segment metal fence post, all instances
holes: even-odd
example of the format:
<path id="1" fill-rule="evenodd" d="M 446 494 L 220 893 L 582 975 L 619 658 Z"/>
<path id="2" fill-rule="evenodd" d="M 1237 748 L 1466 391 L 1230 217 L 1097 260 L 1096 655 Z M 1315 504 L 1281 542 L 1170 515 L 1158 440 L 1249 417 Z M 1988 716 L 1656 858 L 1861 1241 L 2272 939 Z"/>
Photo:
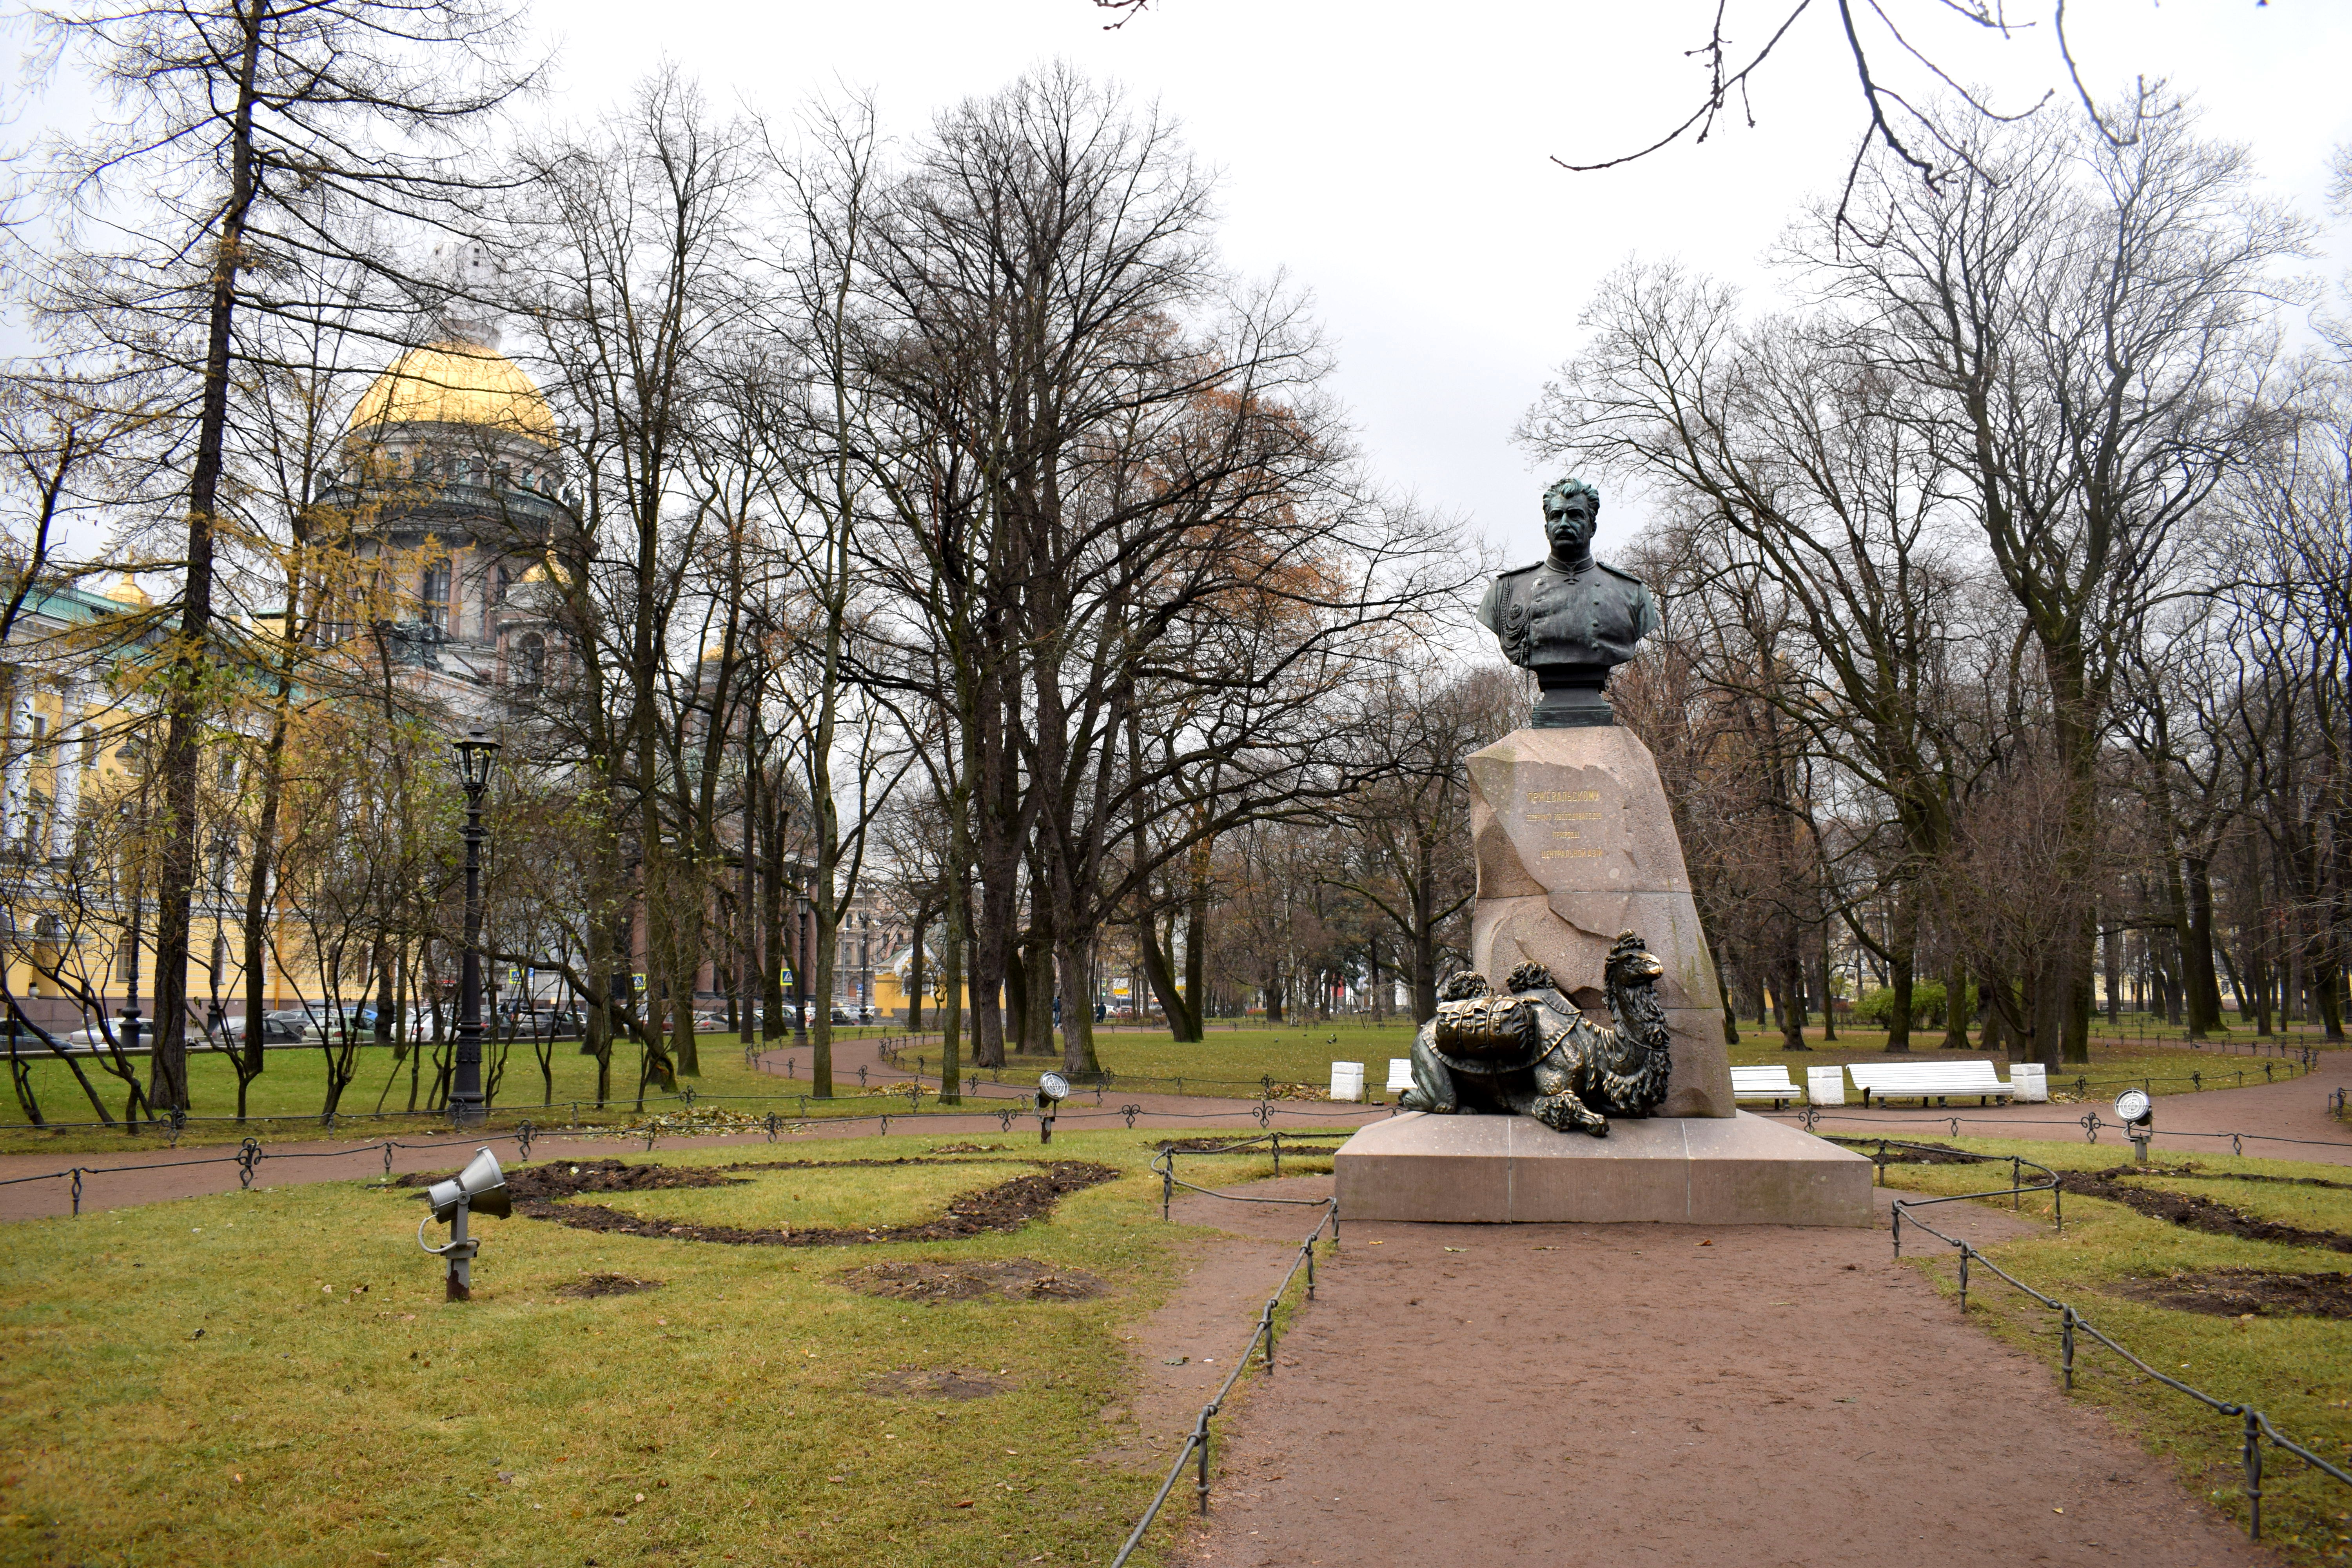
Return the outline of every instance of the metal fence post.
<path id="1" fill-rule="evenodd" d="M 1968 1300 L 1969 1260 L 1972 1248 L 1964 1241 L 1961 1245 L 1958 1267 L 1958 1302 L 1960 1310 L 1964 1315 L 1968 1309 Z"/>
<path id="2" fill-rule="evenodd" d="M 2070 1305 L 2062 1305 L 2062 1369 L 2064 1389 L 2071 1393 L 2074 1387 L 2074 1331 L 2075 1313 Z"/>
<path id="3" fill-rule="evenodd" d="M 2252 1539 L 2260 1540 L 2262 1532 L 2263 1463 L 2260 1443 L 2260 1415 L 2250 1408 L 2243 1412 L 2242 1459 L 2246 1477 L 2246 1489 L 2251 1507 L 2250 1533 Z"/>
<path id="4" fill-rule="evenodd" d="M 1209 1474 L 1210 1456 L 1209 1411 L 1204 1409 L 1198 1420 L 1195 1433 L 1198 1453 L 1198 1470 L 1196 1485 L 1200 1512 L 1204 1518 L 1209 1510 Z"/>

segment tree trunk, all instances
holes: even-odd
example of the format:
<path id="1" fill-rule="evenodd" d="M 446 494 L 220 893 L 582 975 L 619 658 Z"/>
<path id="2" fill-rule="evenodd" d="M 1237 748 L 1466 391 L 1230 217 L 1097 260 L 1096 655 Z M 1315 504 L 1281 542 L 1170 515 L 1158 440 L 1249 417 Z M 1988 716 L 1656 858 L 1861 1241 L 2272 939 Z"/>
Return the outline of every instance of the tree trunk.
<path id="1" fill-rule="evenodd" d="M 1174 973 L 1174 917 L 1171 913 L 1168 942 L 1163 946 L 1155 919 L 1148 914 L 1138 924 L 1137 937 L 1147 984 L 1159 1000 L 1175 1042 L 1184 1043 L 1198 1042 L 1203 1038 L 1202 1017 L 1194 1001 L 1200 993 L 1196 984 L 1189 996 L 1178 986 Z"/>
<path id="2" fill-rule="evenodd" d="M 1206 952 L 1210 918 L 1213 865 L 1210 841 L 1204 838 L 1192 848 L 1189 896 L 1184 909 L 1185 934 L 1183 989 L 1189 1013 L 1199 1032 L 1195 1037 L 1204 1037 L 1206 1021 L 1210 1015 L 1206 977 Z"/>
<path id="3" fill-rule="evenodd" d="M 1969 1049 L 1968 1014 L 1966 1004 L 1968 969 L 1956 950 L 1947 961 L 1945 969 L 1946 1002 L 1945 1013 L 1946 1029 L 1942 1048 L 1963 1050 Z"/>
<path id="4" fill-rule="evenodd" d="M 1822 927 L 1822 939 L 1820 958 L 1820 993 L 1824 1021 L 1823 1039 L 1825 1043 L 1835 1041 L 1837 1037 L 1834 1021 L 1834 993 L 1832 984 L 1832 963 L 1828 935 L 1828 925 L 1825 921 Z"/>
<path id="5" fill-rule="evenodd" d="M 1073 1082 L 1097 1075 L 1100 1069 L 1094 1041 L 1092 999 L 1095 993 L 1092 944 L 1066 935 L 1056 943 L 1055 957 L 1061 985 L 1062 1005 L 1063 1071 Z"/>
<path id="6" fill-rule="evenodd" d="M 788 962 L 797 968 L 798 962 L 787 921 L 787 843 L 790 815 L 778 800 L 764 819 L 763 865 L 761 884 L 762 942 L 761 989 L 761 1038 L 770 1042 L 782 1041 L 793 1031 L 784 1019 L 786 1003 L 782 974 Z M 771 791 L 779 798 L 782 791 Z"/>
<path id="7" fill-rule="evenodd" d="M 929 977 L 925 947 L 926 933 L 932 911 L 929 906 L 918 906 L 913 925 L 913 946 L 909 963 L 908 1002 L 907 1026 L 909 1034 L 921 1031 L 923 998 Z"/>
<path id="8" fill-rule="evenodd" d="M 1004 1012 L 1012 1022 L 1009 1045 L 1011 1051 L 1023 1052 L 1029 1048 L 1025 1037 L 1030 1013 L 1028 1003 L 1029 993 L 1028 968 L 1022 952 L 1008 947 L 1004 960 Z"/>
<path id="9" fill-rule="evenodd" d="M 231 117 L 226 193 L 214 249 L 204 379 L 188 501 L 186 561 L 178 630 L 179 648 L 167 688 L 168 723 L 161 764 L 166 831 L 159 879 L 154 1022 L 149 1100 L 158 1110 L 189 1110 L 185 1031 L 192 904 L 196 878 L 197 806 L 212 611 L 215 510 L 224 457 L 237 277 L 245 258 L 247 226 L 257 189 L 253 124 L 256 79 L 266 7 L 257 4 L 235 12 L 242 26 L 236 100 Z"/>
<path id="10" fill-rule="evenodd" d="M 1717 980 L 1719 998 L 1723 1015 L 1725 1042 L 1727 1046 L 1739 1044 L 1738 1024 L 1727 968 L 1719 943 L 1711 948 L 1710 952 Z"/>
<path id="11" fill-rule="evenodd" d="M 958 867 L 949 867 L 942 954 L 942 1081 L 960 1104 L 961 1089 L 954 1080 L 960 1076 L 960 1057 L 963 1034 L 965 931 L 969 914 L 968 892 Z M 975 1058 L 975 1065 L 986 1065 Z"/>

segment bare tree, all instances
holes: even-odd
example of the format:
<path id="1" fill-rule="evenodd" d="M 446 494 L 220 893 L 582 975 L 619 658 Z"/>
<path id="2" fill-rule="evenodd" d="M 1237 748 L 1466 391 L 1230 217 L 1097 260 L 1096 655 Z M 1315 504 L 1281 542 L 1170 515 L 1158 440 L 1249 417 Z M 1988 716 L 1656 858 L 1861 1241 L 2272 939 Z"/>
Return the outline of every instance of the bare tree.
<path id="1" fill-rule="evenodd" d="M 215 647 L 216 535 L 242 316 L 303 316 L 312 298 L 304 282 L 321 262 L 355 261 L 396 282 L 374 220 L 457 219 L 470 185 L 462 140 L 534 77 L 511 64 L 516 26 L 504 8 L 470 0 L 215 0 L 193 7 L 131 3 L 43 13 L 51 51 L 89 63 L 126 119 L 49 147 L 49 177 L 73 253 L 44 302 L 50 329 L 82 353 L 93 376 L 168 377 L 185 472 L 186 534 L 161 774 L 166 850 L 159 872 L 153 1100 L 164 1109 L 187 1106 L 184 1033 L 192 900 L 199 872 L 198 769 Z"/>
<path id="2" fill-rule="evenodd" d="M 2128 138 L 2044 127 L 1972 130 L 1966 142 L 1985 176 L 1931 191 L 1876 165 L 1864 171 L 1869 243 L 1837 233 L 1835 214 L 1817 209 L 1795 244 L 1822 286 L 1869 327 L 1871 360 L 1920 390 L 1964 476 L 1995 571 L 2032 637 L 2050 691 L 2054 758 L 2070 787 L 2053 875 L 2074 887 L 2095 883 L 2099 768 L 2116 679 L 2151 608 L 2183 588 L 2175 536 L 2232 467 L 2248 459 L 2278 428 L 2263 390 L 2274 338 L 2273 264 L 2301 249 L 2302 226 L 2251 194 L 2244 151 L 2201 141 L 2179 101 L 2147 91 L 2119 115 Z M 2084 928 L 2036 955 L 2034 1040 L 2047 1059 L 2086 1060 L 2094 930 L 2086 909 Z"/>

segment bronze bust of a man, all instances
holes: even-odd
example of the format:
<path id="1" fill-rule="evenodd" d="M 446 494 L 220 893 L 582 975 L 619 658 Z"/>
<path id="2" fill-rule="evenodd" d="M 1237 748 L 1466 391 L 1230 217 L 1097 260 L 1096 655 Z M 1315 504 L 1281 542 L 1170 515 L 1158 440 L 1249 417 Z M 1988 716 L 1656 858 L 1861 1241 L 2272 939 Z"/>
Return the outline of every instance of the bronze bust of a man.
<path id="1" fill-rule="evenodd" d="M 1657 605 L 1644 584 L 1628 574 L 1593 559 L 1591 551 L 1601 498 L 1594 486 L 1572 477 L 1552 484 L 1543 496 L 1544 527 L 1551 550 L 1545 561 L 1501 574 L 1489 587 L 1477 612 L 1478 621 L 1496 635 L 1507 658 L 1536 673 L 1542 692 L 1528 719 L 1532 728 L 1614 724 L 1604 689 L 1610 669 L 1634 658 L 1635 644 L 1659 626 Z"/>

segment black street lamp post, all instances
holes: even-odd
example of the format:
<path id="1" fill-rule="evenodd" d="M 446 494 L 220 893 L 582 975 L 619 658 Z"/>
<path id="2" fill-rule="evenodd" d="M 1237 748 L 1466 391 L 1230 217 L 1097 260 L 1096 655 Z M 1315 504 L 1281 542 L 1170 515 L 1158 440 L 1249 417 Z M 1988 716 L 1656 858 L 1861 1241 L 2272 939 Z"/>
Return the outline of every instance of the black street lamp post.
<path id="1" fill-rule="evenodd" d="M 463 943 L 454 1083 L 448 1102 L 453 1121 L 460 1125 L 478 1124 L 486 1119 L 481 1070 L 482 1011 L 480 848 L 484 835 L 481 820 L 482 801 L 499 744 L 478 729 L 456 745 L 467 805 Z"/>

